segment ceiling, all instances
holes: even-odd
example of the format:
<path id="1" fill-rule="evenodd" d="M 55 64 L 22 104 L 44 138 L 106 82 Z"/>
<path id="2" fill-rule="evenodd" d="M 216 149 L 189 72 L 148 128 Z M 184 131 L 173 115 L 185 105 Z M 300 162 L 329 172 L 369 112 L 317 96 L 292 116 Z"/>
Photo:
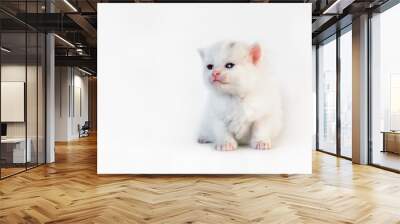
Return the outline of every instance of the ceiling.
<path id="1" fill-rule="evenodd" d="M 122 3 L 153 2 L 184 2 L 182 1 L 171 1 L 161 0 L 157 1 L 141 0 L 47 0 L 47 7 L 46 0 L 1 0 L 0 5 L 0 19 L 2 31 L 5 32 L 15 33 L 28 28 L 42 32 L 55 32 L 58 36 L 55 41 L 56 45 L 56 65 L 67 65 L 84 67 L 96 73 L 97 41 L 97 3 Z M 282 0 L 222 1 L 204 0 L 199 2 L 230 2 L 279 3 L 312 3 L 312 27 L 313 43 L 317 43 L 336 32 L 338 25 L 337 21 L 341 20 L 340 26 L 345 26 L 351 23 L 351 18 L 367 10 L 375 8 L 388 0 Z M 12 34 L 8 34 L 7 38 L 10 38 L 16 41 L 20 41 L 20 37 L 12 38 Z"/>

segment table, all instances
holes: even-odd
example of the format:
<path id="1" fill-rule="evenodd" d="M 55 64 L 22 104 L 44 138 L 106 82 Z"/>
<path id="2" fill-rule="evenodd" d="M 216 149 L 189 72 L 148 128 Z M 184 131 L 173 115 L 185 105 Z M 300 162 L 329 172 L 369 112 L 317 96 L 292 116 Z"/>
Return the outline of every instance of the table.
<path id="1" fill-rule="evenodd" d="M 26 138 L 4 138 L 6 139 L 1 139 L 1 153 L 2 159 L 5 159 L 6 163 L 12 163 L 16 164 L 21 163 L 31 162 L 32 155 L 31 152 L 31 148 L 32 142 L 30 138 L 24 139 Z M 25 153 L 25 140 L 27 141 L 26 154 Z"/>
<path id="2" fill-rule="evenodd" d="M 383 151 L 381 152 L 390 152 L 398 154 L 400 154 L 400 132 L 398 131 L 384 131 L 380 133 L 383 133 Z"/>

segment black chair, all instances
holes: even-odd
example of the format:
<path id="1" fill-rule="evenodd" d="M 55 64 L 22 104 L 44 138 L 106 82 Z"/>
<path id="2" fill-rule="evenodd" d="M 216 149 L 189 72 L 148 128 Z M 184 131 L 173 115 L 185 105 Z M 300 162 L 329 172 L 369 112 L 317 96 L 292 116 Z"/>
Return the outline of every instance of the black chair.
<path id="1" fill-rule="evenodd" d="M 89 134 L 90 124 L 89 126 L 89 121 L 85 121 L 85 124 L 84 122 L 83 126 L 80 127 L 80 125 L 78 125 L 79 134 L 79 138 L 83 137 L 87 137 Z"/>

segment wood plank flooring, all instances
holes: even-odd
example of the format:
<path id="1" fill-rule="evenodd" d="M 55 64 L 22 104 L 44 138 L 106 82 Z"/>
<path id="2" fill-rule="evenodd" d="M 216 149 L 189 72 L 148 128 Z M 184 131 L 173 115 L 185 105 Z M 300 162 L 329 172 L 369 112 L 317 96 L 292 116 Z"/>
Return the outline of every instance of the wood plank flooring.
<path id="1" fill-rule="evenodd" d="M 0 223 L 188 223 L 353 223 L 368 223 L 375 224 L 400 223 L 400 175 L 368 166 L 352 165 L 351 162 L 318 152 L 313 153 L 313 175 L 236 175 L 214 176 L 207 175 L 181 176 L 136 176 L 132 175 L 100 176 L 96 175 L 96 137 L 90 137 L 74 142 L 57 144 L 56 151 L 57 163 L 40 167 L 4 180 L 0 181 Z"/>

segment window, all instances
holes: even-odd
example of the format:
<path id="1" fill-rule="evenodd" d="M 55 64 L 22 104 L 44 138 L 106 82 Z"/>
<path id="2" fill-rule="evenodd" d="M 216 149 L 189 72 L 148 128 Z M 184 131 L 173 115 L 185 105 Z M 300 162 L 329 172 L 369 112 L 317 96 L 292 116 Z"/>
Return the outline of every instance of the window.
<path id="1" fill-rule="evenodd" d="M 399 61 L 400 55 L 400 34 L 398 31 L 398 24 L 400 20 L 400 5 L 397 5 L 381 13 L 373 15 L 371 19 L 371 36 L 372 43 L 371 56 L 372 60 L 371 83 L 371 97 L 370 102 L 371 106 L 370 117 L 371 122 L 370 129 L 372 143 L 372 147 L 370 153 L 370 160 L 372 164 L 396 170 L 400 170 L 400 80 L 400 65 Z"/>
<path id="2" fill-rule="evenodd" d="M 332 153 L 336 153 L 336 38 L 324 44 L 319 45 L 318 52 L 318 112 L 318 149 L 324 151 Z"/>
<path id="3" fill-rule="evenodd" d="M 318 115 L 317 146 L 318 150 L 326 152 L 350 159 L 352 156 L 352 27 L 350 24 L 335 35 L 320 43 L 317 51 L 318 75 L 317 79 L 318 93 L 317 101 Z"/>
<path id="4" fill-rule="evenodd" d="M 343 33 L 340 37 L 340 123 L 340 154 L 345 157 L 352 158 L 352 36 L 351 27 L 352 26 L 348 27 L 349 31 Z"/>
<path id="5" fill-rule="evenodd" d="M 390 122 L 390 130 L 399 131 L 400 129 L 400 73 L 396 74 L 390 74 Z"/>

